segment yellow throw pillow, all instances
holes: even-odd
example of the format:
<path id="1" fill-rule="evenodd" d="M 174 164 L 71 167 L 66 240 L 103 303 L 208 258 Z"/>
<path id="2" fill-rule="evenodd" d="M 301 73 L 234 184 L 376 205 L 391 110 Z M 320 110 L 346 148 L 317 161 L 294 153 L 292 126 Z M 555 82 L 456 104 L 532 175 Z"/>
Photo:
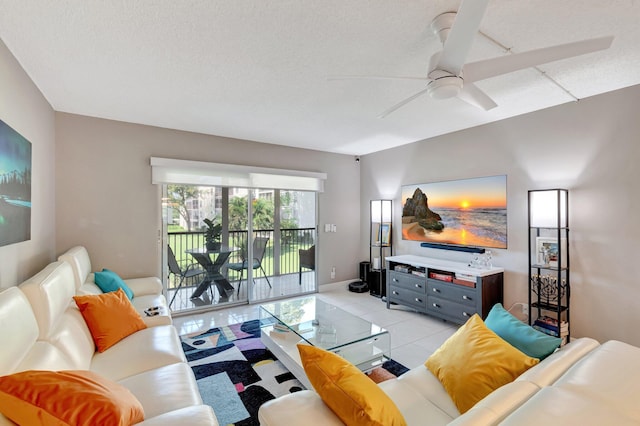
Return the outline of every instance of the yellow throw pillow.
<path id="1" fill-rule="evenodd" d="M 538 363 L 538 359 L 529 357 L 509 344 L 487 328 L 481 318 L 476 313 L 426 361 L 425 365 L 439 380 L 456 405 L 461 414 L 466 412 L 478 402 L 494 390 L 512 381 L 525 371 Z"/>
<path id="2" fill-rule="evenodd" d="M 18 425 L 77 426 L 126 426 L 144 421 L 144 413 L 142 405 L 128 389 L 89 371 L 37 371 L 31 370 L 0 377 L 0 412 Z"/>
<path id="3" fill-rule="evenodd" d="M 335 354 L 313 346 L 300 344 L 298 348 L 306 375 L 311 383 L 326 405 L 348 426 L 352 425 L 367 426 L 397 426 L 406 425 L 404 418 L 392 400 L 371 380 L 361 371 L 343 358 Z"/>
<path id="4" fill-rule="evenodd" d="M 88 327 L 99 352 L 103 352 L 121 340 L 137 331 L 145 329 L 146 325 L 121 288 L 116 291 L 97 295 L 73 296 Z"/>

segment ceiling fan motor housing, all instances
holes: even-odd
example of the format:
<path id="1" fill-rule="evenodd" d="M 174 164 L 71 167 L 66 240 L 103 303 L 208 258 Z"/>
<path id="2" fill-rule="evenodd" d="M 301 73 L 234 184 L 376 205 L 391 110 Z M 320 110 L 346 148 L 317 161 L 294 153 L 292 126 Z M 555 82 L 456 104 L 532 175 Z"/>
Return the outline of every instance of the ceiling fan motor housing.
<path id="1" fill-rule="evenodd" d="M 446 40 L 450 30 L 453 25 L 456 15 L 456 11 L 442 13 L 435 17 L 431 24 L 431 29 L 436 36 L 438 36 L 442 44 L 444 44 Z"/>

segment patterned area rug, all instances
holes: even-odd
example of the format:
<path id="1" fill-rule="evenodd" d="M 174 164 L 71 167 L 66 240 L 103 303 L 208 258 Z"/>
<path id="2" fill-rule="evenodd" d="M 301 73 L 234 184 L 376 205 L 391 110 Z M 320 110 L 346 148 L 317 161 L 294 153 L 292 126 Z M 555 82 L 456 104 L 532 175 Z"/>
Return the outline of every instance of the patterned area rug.
<path id="1" fill-rule="evenodd" d="M 220 425 L 254 426 L 260 425 L 257 419 L 258 409 L 263 403 L 283 395 L 304 389 L 303 385 L 290 373 L 262 343 L 260 339 L 260 319 L 212 329 L 202 333 L 181 336 L 182 346 L 188 361 L 194 371 L 202 398 L 205 404 L 212 406 Z M 407 371 L 407 368 L 392 360 L 385 363 L 379 368 L 370 373 L 370 378 L 377 382 L 393 378 Z"/>

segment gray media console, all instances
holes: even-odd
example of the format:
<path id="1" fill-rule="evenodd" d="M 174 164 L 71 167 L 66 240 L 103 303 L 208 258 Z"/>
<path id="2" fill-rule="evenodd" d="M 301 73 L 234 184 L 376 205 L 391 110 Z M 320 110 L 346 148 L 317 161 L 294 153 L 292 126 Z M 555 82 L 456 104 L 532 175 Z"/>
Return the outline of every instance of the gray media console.
<path id="1" fill-rule="evenodd" d="M 494 267 L 487 269 L 470 268 L 466 263 L 409 255 L 390 256 L 386 259 L 387 287 L 387 309 L 393 304 L 401 304 L 436 317 L 459 324 L 463 323 L 476 312 L 484 319 L 494 304 L 503 302 L 503 269 Z"/>

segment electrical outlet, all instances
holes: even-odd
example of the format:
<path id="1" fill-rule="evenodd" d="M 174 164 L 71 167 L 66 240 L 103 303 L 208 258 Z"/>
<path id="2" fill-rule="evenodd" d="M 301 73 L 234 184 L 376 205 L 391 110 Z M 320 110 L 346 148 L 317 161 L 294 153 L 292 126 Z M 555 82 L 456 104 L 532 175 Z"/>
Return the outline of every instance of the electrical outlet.
<path id="1" fill-rule="evenodd" d="M 526 303 L 522 303 L 522 314 L 524 315 L 528 315 L 529 309 L 529 305 Z"/>
<path id="2" fill-rule="evenodd" d="M 336 268 L 334 267 L 332 267 L 331 272 L 331 279 L 335 279 L 336 275 Z"/>

